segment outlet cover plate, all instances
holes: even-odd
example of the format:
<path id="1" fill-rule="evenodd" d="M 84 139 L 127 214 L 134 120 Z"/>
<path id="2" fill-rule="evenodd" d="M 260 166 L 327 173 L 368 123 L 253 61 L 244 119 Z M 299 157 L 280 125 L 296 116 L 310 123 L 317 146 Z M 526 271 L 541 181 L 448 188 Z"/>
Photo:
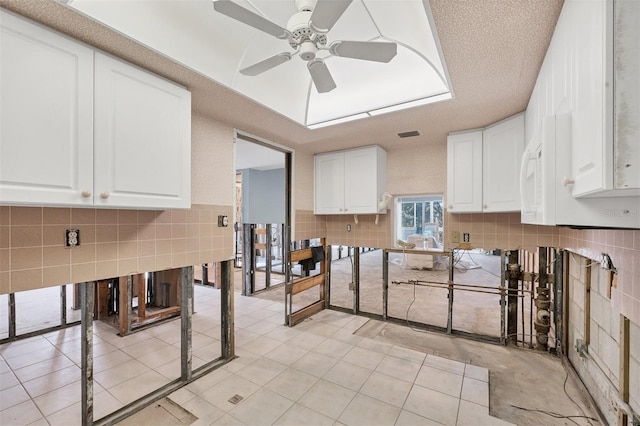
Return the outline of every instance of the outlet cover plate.
<path id="1" fill-rule="evenodd" d="M 459 243 L 460 241 L 460 232 L 458 231 L 452 231 L 451 234 L 451 242 L 454 243 Z"/>
<path id="2" fill-rule="evenodd" d="M 79 229 L 66 229 L 65 232 L 65 247 L 69 248 L 79 246 L 80 244 L 80 234 Z"/>

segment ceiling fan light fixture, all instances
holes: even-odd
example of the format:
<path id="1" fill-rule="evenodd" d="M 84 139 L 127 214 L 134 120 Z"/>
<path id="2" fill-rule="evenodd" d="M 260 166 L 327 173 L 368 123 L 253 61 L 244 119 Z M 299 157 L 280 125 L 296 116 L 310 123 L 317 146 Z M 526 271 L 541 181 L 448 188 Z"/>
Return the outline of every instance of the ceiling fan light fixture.
<path id="1" fill-rule="evenodd" d="M 316 59 L 317 47 L 312 41 L 306 41 L 302 43 L 301 42 L 299 56 L 305 61 L 310 61 Z"/>

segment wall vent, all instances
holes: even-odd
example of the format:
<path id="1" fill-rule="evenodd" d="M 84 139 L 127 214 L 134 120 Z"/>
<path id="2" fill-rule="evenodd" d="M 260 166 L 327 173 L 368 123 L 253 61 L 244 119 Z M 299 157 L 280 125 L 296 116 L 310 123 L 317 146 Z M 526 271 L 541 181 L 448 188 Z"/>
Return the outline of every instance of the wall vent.
<path id="1" fill-rule="evenodd" d="M 412 131 L 409 131 L 397 133 L 400 138 L 405 138 L 419 136 L 420 134 L 420 132 L 416 130 Z"/>

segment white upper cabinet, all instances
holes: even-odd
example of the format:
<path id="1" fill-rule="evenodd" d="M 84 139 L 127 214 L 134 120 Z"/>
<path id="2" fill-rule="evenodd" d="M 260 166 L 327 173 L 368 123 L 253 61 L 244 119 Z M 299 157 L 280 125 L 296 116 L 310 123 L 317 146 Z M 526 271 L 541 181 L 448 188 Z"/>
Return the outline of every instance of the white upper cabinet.
<path id="1" fill-rule="evenodd" d="M 447 207 L 449 212 L 453 213 L 476 212 L 482 211 L 482 164 L 483 146 L 482 130 L 448 135 L 447 144 Z"/>
<path id="2" fill-rule="evenodd" d="M 520 192 L 519 179 L 521 158 L 524 147 L 524 114 L 518 114 L 482 130 L 449 134 L 447 142 L 447 209 L 452 213 L 519 211 L 520 207 Z"/>
<path id="3" fill-rule="evenodd" d="M 36 204 L 92 205 L 93 173 L 93 50 L 0 10 L 0 203 Z"/>
<path id="4" fill-rule="evenodd" d="M 377 145 L 355 149 L 315 155 L 315 191 L 314 214 L 371 214 L 386 213 L 386 209 L 379 209 L 379 202 L 386 189 L 386 152 Z"/>
<path id="5" fill-rule="evenodd" d="M 521 158 L 524 148 L 524 115 L 521 114 L 501 122 L 484 130 L 482 146 L 483 151 L 482 180 L 482 212 L 493 212 L 516 211 L 520 210 L 520 189 L 519 182 Z"/>
<path id="6" fill-rule="evenodd" d="M 324 154 L 315 156 L 315 196 L 314 213 L 319 214 L 340 214 L 344 213 L 344 199 L 345 189 L 344 178 L 345 174 L 344 157 L 344 153 L 341 152 L 337 153 Z"/>
<path id="7" fill-rule="evenodd" d="M 103 54 L 96 53 L 95 100 L 95 205 L 158 208 L 177 208 L 190 206 L 190 115 L 191 105 L 188 91 L 156 76 Z"/>
<path id="8" fill-rule="evenodd" d="M 571 117 L 571 140 L 556 142 L 561 145 L 570 145 L 570 162 L 557 165 L 557 178 L 563 181 L 573 197 L 597 196 L 640 196 L 640 148 L 637 142 L 640 135 L 640 57 L 638 20 L 640 16 L 640 3 L 635 0 L 596 0 L 588 1 L 566 0 L 526 111 L 527 142 L 540 127 L 545 117 L 569 113 Z"/>
<path id="9" fill-rule="evenodd" d="M 57 205 L 162 209 L 190 207 L 190 93 L 182 88 L 124 62 L 114 59 L 70 39 L 6 12 L 0 11 L 1 36 L 0 41 L 0 204 L 19 205 Z"/>

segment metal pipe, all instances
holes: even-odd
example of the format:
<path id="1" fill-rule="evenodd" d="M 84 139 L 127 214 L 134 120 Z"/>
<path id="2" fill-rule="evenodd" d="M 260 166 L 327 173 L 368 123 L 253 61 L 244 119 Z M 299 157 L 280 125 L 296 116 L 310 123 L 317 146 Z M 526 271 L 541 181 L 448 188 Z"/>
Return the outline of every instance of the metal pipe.
<path id="1" fill-rule="evenodd" d="M 181 268 L 180 286 L 181 294 L 181 379 L 186 382 L 191 380 L 192 374 L 192 319 L 194 302 L 193 297 L 193 266 Z"/>
<path id="2" fill-rule="evenodd" d="M 221 314 L 221 357 L 224 359 L 232 359 L 235 355 L 234 320 L 234 278 L 232 261 L 228 260 L 220 262 L 220 268 Z"/>
<path id="3" fill-rule="evenodd" d="M 505 251 L 501 250 L 501 277 L 500 275 L 501 283 L 499 288 L 500 292 L 501 319 L 500 332 L 501 340 L 501 344 L 506 345 L 506 317 L 506 305 L 505 282 L 505 278 L 506 258 Z"/>
<path id="4" fill-rule="evenodd" d="M 360 299 L 359 295 L 360 273 L 360 251 L 358 247 L 354 247 L 353 262 L 352 274 L 353 282 L 353 313 L 357 315 L 360 311 Z"/>
<path id="5" fill-rule="evenodd" d="M 386 249 L 383 252 L 383 263 L 382 267 L 383 281 L 383 307 L 382 314 L 383 320 L 387 321 L 388 309 L 388 300 L 389 268 L 388 264 L 389 260 L 389 255 Z"/>
<path id="6" fill-rule="evenodd" d="M 518 253 L 515 249 L 508 252 L 507 279 L 508 283 L 507 320 L 507 343 L 517 344 L 517 304 L 518 280 L 520 273 L 520 266 L 518 263 Z"/>
<path id="7" fill-rule="evenodd" d="M 265 287 L 266 289 L 270 288 L 271 281 L 272 261 L 272 224 L 266 224 L 265 227 Z"/>
<path id="8" fill-rule="evenodd" d="M 255 260 L 254 233 L 255 225 L 246 223 L 243 226 L 243 235 L 242 262 L 243 278 L 242 295 L 247 296 L 252 295 L 255 288 L 255 279 L 254 275 L 255 267 Z"/>
<path id="9" fill-rule="evenodd" d="M 81 404 L 82 426 L 93 425 L 94 404 L 93 395 L 93 326 L 94 298 L 95 282 L 86 282 L 81 284 L 80 283 L 81 315 Z"/>
<path id="10" fill-rule="evenodd" d="M 65 326 L 67 321 L 66 314 L 67 307 L 66 300 L 66 285 L 62 285 L 60 288 L 60 324 L 61 326 Z"/>
<path id="11" fill-rule="evenodd" d="M 327 245 L 327 250 L 325 250 L 326 259 L 325 264 L 326 262 L 325 286 L 325 309 L 328 309 L 330 305 L 330 298 L 331 294 L 330 290 L 331 280 L 330 281 L 331 273 L 331 266 L 333 254 L 332 253 L 332 247 Z"/>
<path id="12" fill-rule="evenodd" d="M 15 293 L 10 293 L 8 299 L 8 338 L 11 339 L 16 337 L 16 312 Z"/>
<path id="13" fill-rule="evenodd" d="M 447 334 L 451 334 L 453 327 L 453 292 L 454 272 L 455 268 L 454 259 L 454 252 L 452 251 L 450 255 L 449 262 L 449 280 L 447 284 L 448 292 L 448 305 L 447 328 Z"/>

